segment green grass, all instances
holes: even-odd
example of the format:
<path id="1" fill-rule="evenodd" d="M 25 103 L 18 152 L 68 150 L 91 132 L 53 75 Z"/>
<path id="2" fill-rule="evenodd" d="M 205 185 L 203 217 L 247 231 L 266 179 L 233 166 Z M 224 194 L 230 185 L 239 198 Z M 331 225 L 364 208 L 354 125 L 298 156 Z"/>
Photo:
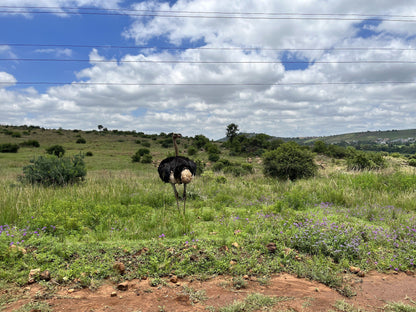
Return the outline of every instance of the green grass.
<path id="1" fill-rule="evenodd" d="M 256 293 L 247 295 L 246 300 L 240 301 L 236 301 L 232 304 L 228 306 L 220 308 L 218 311 L 221 312 L 232 312 L 245 311 L 249 312 L 253 311 L 257 311 L 261 309 L 264 310 L 268 308 L 272 307 L 279 301 L 277 298 L 271 297 Z"/>
<path id="2" fill-rule="evenodd" d="M 187 214 L 183 218 L 178 212 L 171 187 L 161 182 L 154 164 L 132 163 L 131 157 L 142 145 L 135 143 L 139 139 L 152 145 L 149 149 L 154 160 L 159 161 L 172 152 L 172 148 L 163 148 L 155 138 L 94 132 L 81 134 L 87 144 L 75 144 L 79 132 L 36 129 L 18 139 L 0 133 L 0 142 L 18 142 L 33 139 L 40 141 L 41 148 L 22 147 L 17 154 L 0 154 L 0 279 L 25 285 L 30 269 L 49 270 L 55 282 L 64 284 L 76 281 L 82 287 L 90 287 L 97 281 L 109 278 L 115 281 L 144 277 L 156 279 L 174 273 L 178 276 L 210 276 L 218 274 L 231 274 L 237 278 L 246 274 L 264 276 L 283 271 L 320 281 L 348 296 L 353 294 L 342 282 L 342 272 L 350 266 L 359 266 L 362 270 L 403 271 L 415 269 L 416 252 L 413 247 L 416 241 L 416 176 L 414 168 L 391 167 L 379 172 L 348 172 L 343 161 L 338 161 L 314 178 L 295 182 L 274 180 L 263 176 L 261 164 L 253 163 L 255 173 L 239 177 L 219 172 L 212 172 L 209 167 L 188 186 Z M 91 150 L 93 157 L 85 157 L 88 172 L 84 183 L 63 187 L 44 187 L 19 184 L 17 177 L 34 156 L 44 155 L 46 146 L 60 143 L 66 148 L 68 156 Z M 126 273 L 122 276 L 112 268 L 117 260 L 126 264 Z M 224 149 L 221 156 L 229 158 L 234 162 L 245 162 L 242 157 L 231 158 Z M 207 163 L 208 155 L 199 151 L 195 158 Z M 269 252 L 265 245 L 273 241 L 278 249 L 273 253 Z M 183 138 L 179 148 L 184 151 L 191 141 Z"/>

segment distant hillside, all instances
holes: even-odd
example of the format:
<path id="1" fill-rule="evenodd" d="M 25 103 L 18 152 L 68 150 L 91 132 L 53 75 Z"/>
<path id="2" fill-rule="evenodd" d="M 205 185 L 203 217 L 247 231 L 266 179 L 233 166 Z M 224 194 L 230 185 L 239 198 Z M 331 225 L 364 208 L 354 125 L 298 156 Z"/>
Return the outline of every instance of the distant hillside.
<path id="1" fill-rule="evenodd" d="M 297 138 L 291 138 L 296 142 L 304 144 L 311 144 L 316 141 L 320 140 L 328 144 L 338 144 L 344 142 L 348 144 L 358 143 L 363 142 L 368 142 L 384 144 L 388 143 L 397 142 L 405 143 L 408 142 L 414 143 L 416 140 L 416 129 L 410 129 L 406 130 L 399 130 L 377 131 L 371 131 L 351 133 L 330 136 Z"/>

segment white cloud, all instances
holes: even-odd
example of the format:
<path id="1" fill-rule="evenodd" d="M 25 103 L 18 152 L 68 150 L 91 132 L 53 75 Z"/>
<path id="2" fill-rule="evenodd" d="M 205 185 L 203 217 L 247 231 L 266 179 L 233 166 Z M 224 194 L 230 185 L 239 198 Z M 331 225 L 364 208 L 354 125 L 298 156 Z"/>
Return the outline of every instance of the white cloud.
<path id="1" fill-rule="evenodd" d="M 0 88 L 2 88 L 14 85 L 16 82 L 16 78 L 11 75 L 5 72 L 0 72 L 0 80 L 2 83 L 0 84 Z"/>
<path id="2" fill-rule="evenodd" d="M 124 38 L 133 39 L 139 45 L 165 38 L 169 43 L 180 46 L 185 42 L 197 42 L 205 48 L 221 48 L 225 49 L 193 49 L 174 51 L 161 51 L 149 50 L 142 53 L 125 54 L 116 62 L 101 62 L 109 59 L 97 50 L 90 51 L 90 64 L 75 74 L 77 81 L 86 83 L 52 87 L 41 94 L 32 90 L 12 91 L 1 88 L 0 99 L 7 112 L 0 118 L 0 123 L 20 124 L 27 123 L 45 126 L 90 129 L 101 123 L 109 128 L 132 129 L 153 133 L 179 131 L 186 135 L 204 134 L 212 138 L 224 137 L 226 125 L 235 122 L 243 132 L 263 132 L 278 136 L 328 135 L 342 132 L 414 127 L 416 108 L 413 101 L 416 95 L 414 84 L 359 84 L 380 81 L 415 81 L 414 64 L 370 63 L 365 61 L 416 61 L 416 50 L 341 50 L 347 48 L 377 47 L 395 49 L 414 47 L 416 42 L 413 23 L 387 21 L 373 27 L 369 37 L 357 37 L 360 16 L 340 15 L 353 20 L 309 20 L 317 13 L 416 15 L 416 6 L 404 1 L 383 0 L 378 2 L 346 1 L 235 1 L 179 0 L 171 8 L 167 2 L 146 1 L 135 4 L 134 9 L 173 12 L 274 12 L 303 13 L 292 19 L 222 19 L 204 18 L 132 17 L 132 23 L 123 33 Z M 332 48 L 328 50 L 303 50 L 285 55 L 292 60 L 306 60 L 312 63 L 303 70 L 286 70 L 280 61 L 285 53 L 277 50 L 227 50 L 228 47 L 249 47 L 281 49 Z M 120 5 L 121 1 L 55 1 L 56 6 L 77 5 L 107 7 Z M 169 59 L 187 62 L 215 61 L 223 63 L 168 63 Z M 3 72 L 0 80 L 15 83 L 14 77 Z M 71 56 L 71 50 L 61 50 L 61 56 Z M 58 53 L 58 50 L 37 50 L 41 53 Z M 332 84 L 343 82 L 358 82 L 358 84 Z M 256 64 L 250 63 L 254 61 L 277 63 Z M 20 4 L 29 5 L 30 1 L 20 0 Z M 346 61 L 361 61 L 364 63 L 341 63 Z M 174 84 L 204 84 L 179 86 Z M 205 84 L 235 84 L 210 86 Z M 249 85 L 256 82 L 264 85 Z M 229 63 L 237 61 L 246 63 Z"/>
<path id="3" fill-rule="evenodd" d="M 46 54 L 52 54 L 56 56 L 57 57 L 68 57 L 72 56 L 72 52 L 74 52 L 70 49 L 66 48 L 64 49 L 37 49 L 34 51 L 35 53 Z"/>

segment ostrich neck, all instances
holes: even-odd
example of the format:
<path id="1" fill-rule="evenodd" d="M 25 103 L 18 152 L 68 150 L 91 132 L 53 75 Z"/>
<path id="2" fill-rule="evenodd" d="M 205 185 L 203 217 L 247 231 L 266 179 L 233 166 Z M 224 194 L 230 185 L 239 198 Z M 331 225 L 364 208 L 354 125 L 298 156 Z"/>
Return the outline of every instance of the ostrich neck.
<path id="1" fill-rule="evenodd" d="M 176 142 L 176 138 L 173 139 L 175 151 L 175 156 L 178 156 L 179 152 L 178 151 L 178 147 Z"/>

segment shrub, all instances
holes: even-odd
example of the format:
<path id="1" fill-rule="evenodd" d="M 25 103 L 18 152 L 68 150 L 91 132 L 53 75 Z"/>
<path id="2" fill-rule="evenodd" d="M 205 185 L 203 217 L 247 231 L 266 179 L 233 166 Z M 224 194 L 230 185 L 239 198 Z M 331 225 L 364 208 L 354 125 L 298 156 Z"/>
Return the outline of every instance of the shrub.
<path id="1" fill-rule="evenodd" d="M 213 165 L 212 169 L 217 172 L 223 170 L 224 168 L 232 165 L 230 161 L 226 159 L 220 159 Z"/>
<path id="2" fill-rule="evenodd" d="M 76 143 L 79 144 L 86 144 L 86 140 L 85 139 L 81 137 L 82 138 L 77 139 Z"/>
<path id="3" fill-rule="evenodd" d="M 32 184 L 40 184 L 46 186 L 63 186 L 76 183 L 83 181 L 86 174 L 85 164 L 82 155 L 76 155 L 72 157 L 58 157 L 54 155 L 50 156 L 41 156 L 30 161 L 33 164 L 23 167 L 23 176 L 20 177 L 20 181 Z"/>
<path id="4" fill-rule="evenodd" d="M 152 161 L 152 156 L 150 154 L 146 154 L 142 156 L 141 159 L 141 163 L 151 163 Z"/>
<path id="5" fill-rule="evenodd" d="M 146 147 L 150 147 L 151 145 L 151 143 L 146 141 L 145 140 L 142 144 L 142 146 Z"/>
<path id="6" fill-rule="evenodd" d="M 197 150 L 194 146 L 190 146 L 188 149 L 188 155 L 192 156 L 197 154 Z"/>
<path id="7" fill-rule="evenodd" d="M 368 152 L 359 151 L 355 151 L 355 152 L 351 154 L 347 160 L 348 169 L 353 170 L 372 170 L 381 169 L 386 167 L 386 163 L 383 157 L 380 153 Z"/>
<path id="8" fill-rule="evenodd" d="M 141 158 L 141 156 L 136 152 L 132 157 L 132 162 L 140 162 Z"/>
<path id="9" fill-rule="evenodd" d="M 11 135 L 12 137 L 19 138 L 21 137 L 21 133 L 19 132 L 13 132 Z"/>
<path id="10" fill-rule="evenodd" d="M 275 150 L 264 153 L 264 173 L 266 176 L 275 177 L 281 179 L 288 179 L 293 180 L 311 177 L 315 175 L 317 171 L 317 167 L 314 162 L 312 153 L 308 150 L 302 148 L 294 142 L 289 142 L 283 144 Z"/>
<path id="11" fill-rule="evenodd" d="M 195 161 L 195 162 L 197 166 L 196 175 L 202 175 L 202 172 L 203 174 L 205 168 L 205 164 L 202 160 L 198 159 L 196 160 Z"/>
<path id="12" fill-rule="evenodd" d="M 0 152 L 5 153 L 17 153 L 18 149 L 20 148 L 19 145 L 10 143 L 3 143 L 5 144 L 0 144 Z"/>
<path id="13" fill-rule="evenodd" d="M 143 155 L 149 155 L 150 157 L 150 163 L 151 161 L 150 150 L 149 150 L 146 148 L 140 148 L 132 157 L 132 162 L 140 162 Z M 148 161 L 148 159 L 145 160 Z M 142 162 L 143 164 L 143 161 Z"/>
<path id="14" fill-rule="evenodd" d="M 148 154 L 150 154 L 150 150 L 146 148 L 142 148 L 138 150 L 137 153 L 141 156 Z"/>
<path id="15" fill-rule="evenodd" d="M 220 158 L 221 157 L 217 154 L 209 154 L 208 158 L 209 160 L 210 161 L 215 162 L 219 160 Z"/>
<path id="16" fill-rule="evenodd" d="M 242 167 L 236 166 L 229 166 L 224 168 L 223 172 L 227 174 L 231 174 L 237 177 L 244 175 L 247 173 Z"/>
<path id="17" fill-rule="evenodd" d="M 85 155 L 89 157 L 93 156 L 93 153 L 91 151 L 87 151 Z"/>
<path id="18" fill-rule="evenodd" d="M 36 140 L 28 140 L 26 141 L 25 141 L 19 144 L 19 145 L 23 147 L 23 146 L 28 147 L 40 147 L 40 145 L 38 141 Z"/>
<path id="19" fill-rule="evenodd" d="M 54 155 L 58 157 L 62 157 L 65 153 L 65 149 L 60 145 L 54 145 L 46 149 L 46 152 L 51 155 Z"/>
<path id="20" fill-rule="evenodd" d="M 248 163 L 242 163 L 241 166 L 245 171 L 249 173 L 253 173 L 254 172 L 253 167 L 253 165 Z"/>

